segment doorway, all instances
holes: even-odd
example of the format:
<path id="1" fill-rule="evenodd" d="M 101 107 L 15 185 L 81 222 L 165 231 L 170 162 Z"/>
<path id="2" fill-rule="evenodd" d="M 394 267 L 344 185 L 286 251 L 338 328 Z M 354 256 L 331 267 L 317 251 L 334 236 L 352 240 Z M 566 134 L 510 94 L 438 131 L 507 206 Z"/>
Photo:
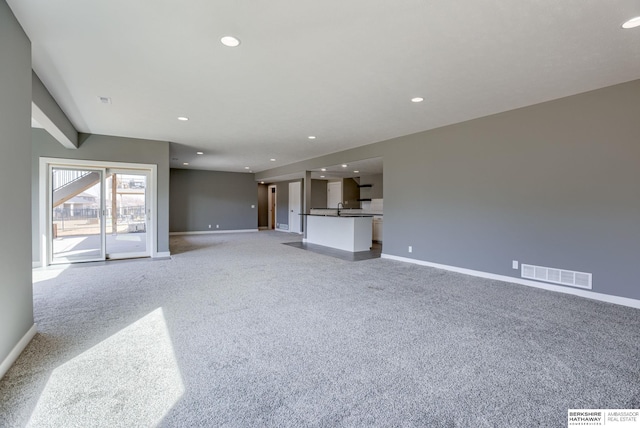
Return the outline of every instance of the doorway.
<path id="1" fill-rule="evenodd" d="M 277 187 L 274 185 L 269 185 L 268 188 L 268 229 L 270 230 L 275 229 L 276 225 L 276 191 Z"/>
<path id="2" fill-rule="evenodd" d="M 83 262 L 151 256 L 155 246 L 154 195 L 156 171 L 155 165 L 129 164 L 40 158 L 40 167 L 40 230 L 42 234 L 41 262 L 45 265 L 50 264 Z"/>

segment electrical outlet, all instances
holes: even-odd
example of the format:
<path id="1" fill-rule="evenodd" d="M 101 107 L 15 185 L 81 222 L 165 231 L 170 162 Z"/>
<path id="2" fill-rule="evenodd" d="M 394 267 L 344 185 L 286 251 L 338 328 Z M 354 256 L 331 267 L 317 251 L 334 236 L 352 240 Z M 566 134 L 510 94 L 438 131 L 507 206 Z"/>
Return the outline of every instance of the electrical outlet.
<path id="1" fill-rule="evenodd" d="M 209 223 L 208 228 L 211 229 L 212 227 L 211 223 L 210 225 Z"/>
<path id="2" fill-rule="evenodd" d="M 216 225 L 216 229 L 219 229 L 219 225 L 217 223 Z"/>
<path id="3" fill-rule="evenodd" d="M 408 246 L 408 252 L 411 253 L 412 253 L 412 246 Z"/>
<path id="4" fill-rule="evenodd" d="M 512 269 L 516 269 L 515 270 L 519 269 L 519 262 L 517 260 L 513 260 L 512 263 Z"/>

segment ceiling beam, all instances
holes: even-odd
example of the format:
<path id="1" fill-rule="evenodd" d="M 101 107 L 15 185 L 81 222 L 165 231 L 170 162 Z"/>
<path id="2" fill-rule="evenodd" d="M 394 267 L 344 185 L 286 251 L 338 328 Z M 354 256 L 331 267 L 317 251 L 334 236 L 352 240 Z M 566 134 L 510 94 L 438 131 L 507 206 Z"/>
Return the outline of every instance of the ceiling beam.
<path id="1" fill-rule="evenodd" d="M 32 70 L 32 118 L 66 148 L 77 149 L 79 145 L 78 138 L 78 132 L 39 78 Z"/>

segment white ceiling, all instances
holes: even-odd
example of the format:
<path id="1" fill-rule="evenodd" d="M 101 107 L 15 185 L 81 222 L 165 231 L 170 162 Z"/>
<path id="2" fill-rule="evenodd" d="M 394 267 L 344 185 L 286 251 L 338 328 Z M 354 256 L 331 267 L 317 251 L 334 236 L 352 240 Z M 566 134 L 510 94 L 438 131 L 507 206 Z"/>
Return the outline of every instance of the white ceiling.
<path id="1" fill-rule="evenodd" d="M 80 132 L 172 141 L 172 168 L 190 162 L 189 168 L 245 172 L 245 165 L 255 172 L 309 158 L 640 78 L 640 29 L 622 30 L 619 25 L 640 13 L 638 0 L 538 0 L 534 1 L 484 0 L 435 1 L 431 0 L 361 0 L 339 1 L 280 0 L 260 1 L 96 0 L 7 0 L 33 43 L 33 68 Z M 238 48 L 226 48 L 218 40 L 229 33 L 242 41 Z M 417 95 L 426 98 L 420 105 L 408 101 Z M 112 97 L 112 104 L 100 104 L 99 96 Z M 187 123 L 176 120 L 179 115 L 191 118 Z"/>
<path id="2" fill-rule="evenodd" d="M 383 174 L 383 158 L 372 158 L 349 162 L 344 164 L 330 165 L 324 167 L 311 170 L 311 177 L 315 179 L 323 179 L 328 180 L 342 178 L 366 176 L 366 175 Z"/>

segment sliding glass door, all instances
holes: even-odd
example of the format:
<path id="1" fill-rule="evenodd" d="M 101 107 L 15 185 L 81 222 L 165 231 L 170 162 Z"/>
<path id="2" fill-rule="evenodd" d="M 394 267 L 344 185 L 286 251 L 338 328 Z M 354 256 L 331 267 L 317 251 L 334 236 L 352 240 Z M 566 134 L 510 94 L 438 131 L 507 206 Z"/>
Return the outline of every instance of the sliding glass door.
<path id="1" fill-rule="evenodd" d="M 108 169 L 106 181 L 106 246 L 107 257 L 112 259 L 119 258 L 145 257 L 149 256 L 148 223 L 150 211 L 148 204 L 148 173 L 139 171 Z"/>
<path id="2" fill-rule="evenodd" d="M 49 205 L 50 226 L 48 244 L 50 257 L 49 262 L 53 264 L 140 257 L 147 257 L 151 255 L 150 235 L 149 230 L 151 213 L 149 199 L 150 171 L 133 169 L 97 168 L 49 165 Z"/>
<path id="3" fill-rule="evenodd" d="M 51 234 L 51 263 L 63 263 L 105 260 L 103 209 L 103 185 L 104 169 L 50 167 L 51 185 Z"/>

